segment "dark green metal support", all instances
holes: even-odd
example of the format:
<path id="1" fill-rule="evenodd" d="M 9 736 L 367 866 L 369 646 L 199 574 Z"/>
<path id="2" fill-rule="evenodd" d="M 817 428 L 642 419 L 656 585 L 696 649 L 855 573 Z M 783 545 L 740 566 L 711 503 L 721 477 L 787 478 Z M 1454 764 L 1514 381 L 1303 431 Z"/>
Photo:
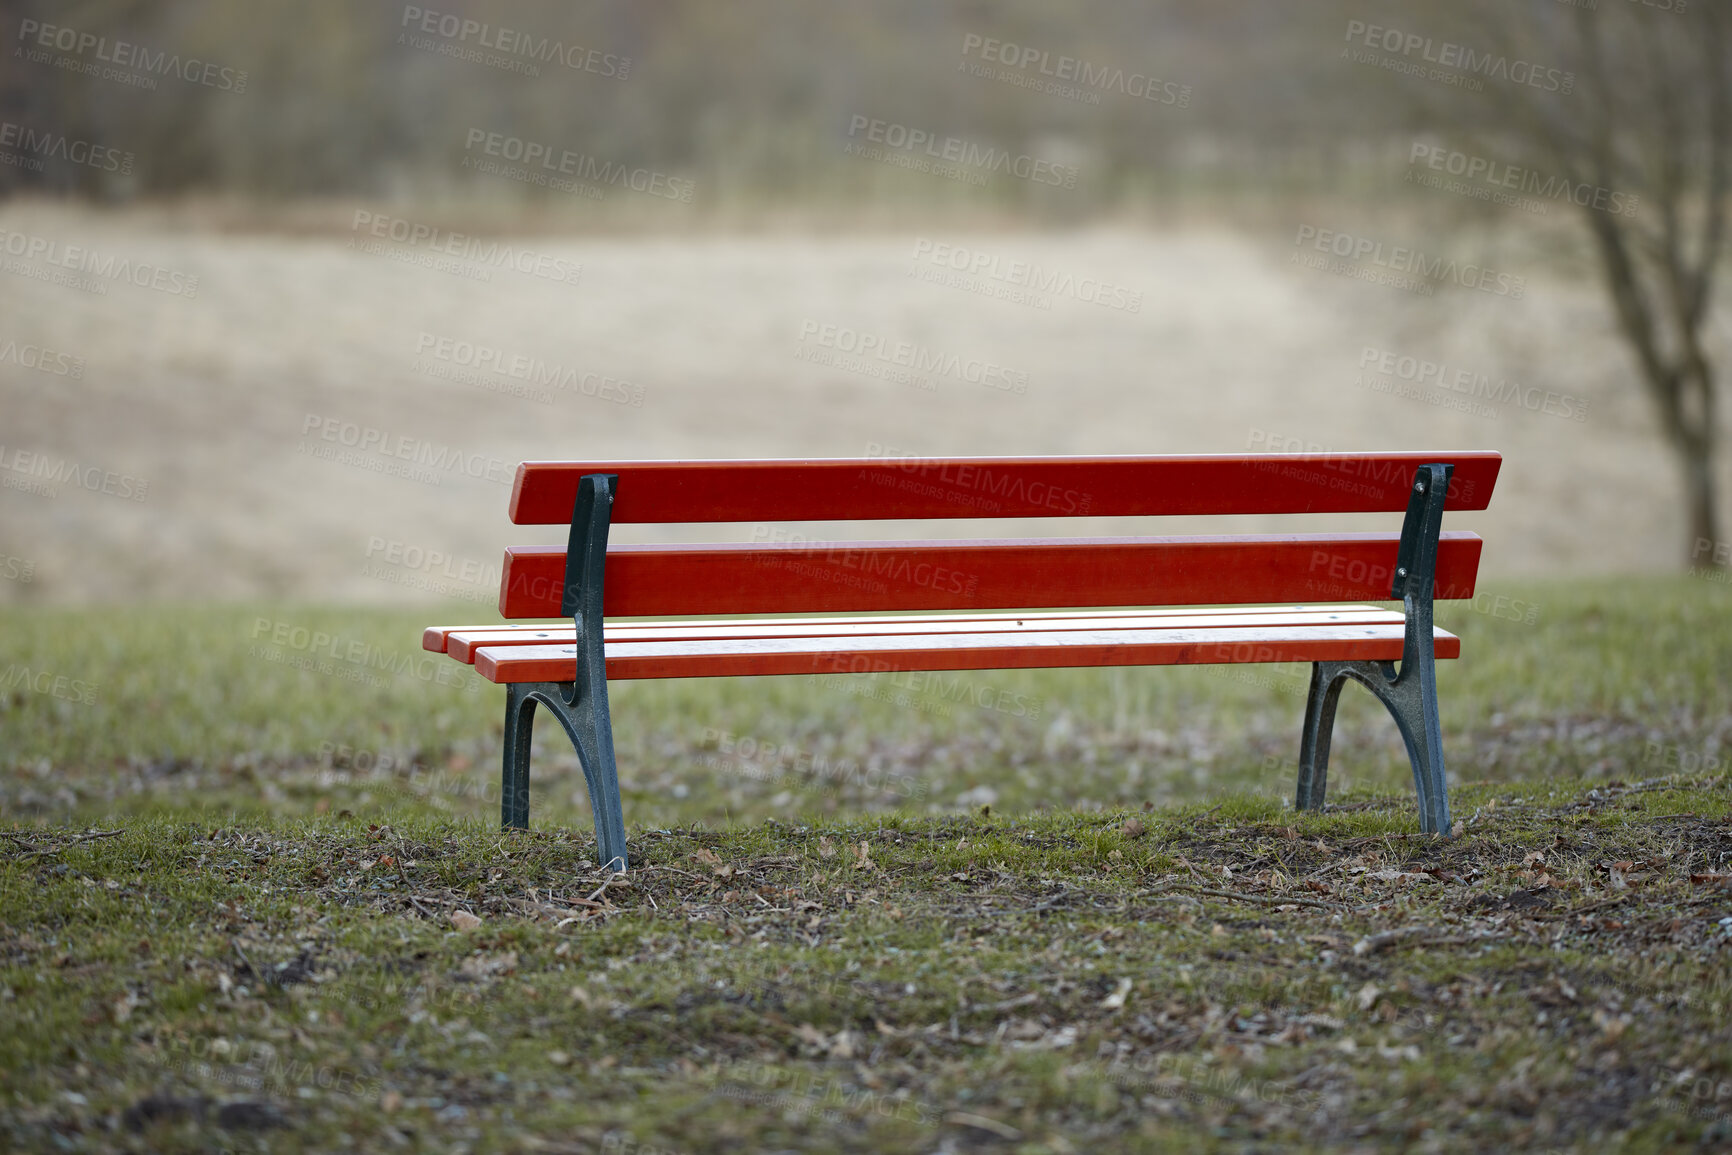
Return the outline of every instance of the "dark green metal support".
<path id="1" fill-rule="evenodd" d="M 622 872 L 628 865 L 622 806 L 610 721 L 603 642 L 603 581 L 612 501 L 618 479 L 616 475 L 596 474 L 581 478 L 572 516 L 561 612 L 575 619 L 576 635 L 574 681 L 509 684 L 505 719 L 502 788 L 502 825 L 507 828 L 528 828 L 532 726 L 536 704 L 545 705 L 561 722 L 579 756 L 591 801 L 601 866 Z"/>
<path id="2" fill-rule="evenodd" d="M 1414 777 L 1422 830 L 1449 837 L 1451 825 L 1437 701 L 1434 642 L 1433 589 L 1442 516 L 1453 465 L 1428 464 L 1417 469 L 1399 545 L 1391 597 L 1404 599 L 1405 633 L 1399 672 L 1392 663 L 1367 661 L 1327 661 L 1314 663 L 1302 734 L 1295 807 L 1304 811 L 1324 807 L 1331 736 L 1340 690 L 1351 679 L 1369 689 L 1393 715 L 1406 746 Z"/>

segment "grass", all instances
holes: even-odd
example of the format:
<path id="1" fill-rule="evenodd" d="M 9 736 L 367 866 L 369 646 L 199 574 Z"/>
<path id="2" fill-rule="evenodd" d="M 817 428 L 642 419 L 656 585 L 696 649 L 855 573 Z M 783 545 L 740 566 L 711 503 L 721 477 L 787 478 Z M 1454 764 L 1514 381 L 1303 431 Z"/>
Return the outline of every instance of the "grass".
<path id="1" fill-rule="evenodd" d="M 1732 993 L 1732 782 L 1720 767 L 1732 663 L 1723 586 L 1661 581 L 1513 586 L 1440 615 L 1466 655 L 1440 671 L 1457 838 L 1421 837 L 1395 729 L 1365 694 L 1343 697 L 1328 811 L 1296 815 L 1287 799 L 1304 681 L 1297 668 L 987 673 L 932 685 L 815 678 L 620 684 L 614 703 L 634 868 L 624 879 L 598 873 L 576 762 L 549 736 L 536 761 L 532 832 L 497 830 L 498 689 L 437 681 L 447 665 L 417 662 L 418 627 L 466 615 L 273 608 L 0 614 L 0 804 L 0 1143 L 21 1149 L 830 1150 L 1293 1150 L 1340 1146 L 1663 1150 L 1732 1142 L 1732 1063 L 1722 1030 Z"/>

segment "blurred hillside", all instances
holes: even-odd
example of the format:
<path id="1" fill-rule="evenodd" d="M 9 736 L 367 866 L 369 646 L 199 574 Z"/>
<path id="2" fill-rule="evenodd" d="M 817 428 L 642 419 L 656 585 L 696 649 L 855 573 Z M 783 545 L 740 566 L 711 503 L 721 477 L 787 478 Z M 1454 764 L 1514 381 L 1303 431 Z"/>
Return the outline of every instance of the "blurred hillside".
<path id="1" fill-rule="evenodd" d="M 209 192 L 267 198 L 376 197 L 427 204 L 562 201 L 558 193 L 475 171 L 471 132 L 490 132 L 691 183 L 693 212 L 743 205 L 788 207 L 956 201 L 1057 222 L 1112 212 L 1156 213 L 1189 191 L 1341 189 L 1372 155 L 1407 145 L 1417 116 L 1410 102 L 1386 95 L 1411 85 L 1387 70 L 1359 67 L 1341 59 L 1349 21 L 1368 18 L 1360 5 L 1259 0 L 1101 2 L 898 0 L 856 5 L 795 0 L 609 0 L 577 6 L 545 0 L 439 0 L 423 5 L 316 0 L 292 4 L 246 4 L 227 0 L 6 0 L 4 25 L 14 50 L 0 79 L 0 119 L 124 149 L 130 172 L 87 164 L 0 167 L 0 191 L 76 192 L 111 202 Z M 860 118 L 1074 169 L 1074 188 L 996 174 L 983 185 L 933 179 L 848 155 Z M 1447 34 L 1453 17 L 1422 4 L 1377 4 L 1371 18 Z M 1498 110 L 1485 93 L 1462 93 L 1464 116 L 1494 121 Z M 134 77 L 93 83 L 89 67 L 111 67 Z M 217 68 L 187 80 L 186 61 Z"/>
<path id="2" fill-rule="evenodd" d="M 1732 551 L 1680 498 L 1680 476 L 1711 497 L 1732 487 L 1732 462 L 1716 451 L 1681 471 L 1678 429 L 1651 401 L 1655 381 L 1732 358 L 1732 312 L 1723 293 L 1684 303 L 1691 253 L 1665 247 L 1726 196 L 1684 187 L 1680 172 L 1725 174 L 1698 137 L 1604 118 L 1655 99 L 1661 124 L 1732 123 L 1709 108 L 1716 10 L 1596 1 L 1244 0 L 881 0 L 384 1 L 0 0 L 0 539 L 0 603 L 198 599 L 459 600 L 490 616 L 501 546 L 523 541 L 502 517 L 510 471 L 520 459 L 1489 448 L 1508 457 L 1493 509 L 1459 522 L 1486 535 L 1489 575 L 1644 571 Z M 973 358 L 1014 373 L 1024 392 L 950 379 L 901 384 L 823 335 Z M 1595 245 L 1608 231 L 1646 261 L 1627 297 L 1689 317 L 1638 354 Z M 1243 522 L 988 526 L 982 532 L 1195 532 L 1319 528 Z M 436 476 L 357 445 L 375 433 L 478 468 Z M 1583 27 L 1612 46 L 1607 100 L 1573 84 L 1595 68 Z M 1586 132 L 1617 157 L 1548 156 L 1546 146 Z"/>

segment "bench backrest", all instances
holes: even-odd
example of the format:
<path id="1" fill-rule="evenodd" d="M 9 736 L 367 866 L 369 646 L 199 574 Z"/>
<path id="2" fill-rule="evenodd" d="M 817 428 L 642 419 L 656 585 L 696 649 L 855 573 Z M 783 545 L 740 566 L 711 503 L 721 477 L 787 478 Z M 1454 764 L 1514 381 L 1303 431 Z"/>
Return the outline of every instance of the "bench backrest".
<path id="1" fill-rule="evenodd" d="M 1452 464 L 1448 510 L 1486 509 L 1502 460 L 1495 451 L 1373 454 L 675 461 L 526 462 L 518 468 L 509 513 L 516 524 L 569 525 L 581 477 L 591 473 L 617 476 L 609 520 L 615 523 L 759 522 L 772 540 L 737 544 L 608 546 L 605 576 L 606 616 L 861 612 L 1385 600 L 1395 571 L 1399 528 L 1373 533 L 857 542 L 779 541 L 768 527 L 775 522 L 967 518 L 1404 512 L 1420 464 Z M 507 619 L 559 617 L 566 572 L 564 545 L 507 549 L 499 608 Z M 1438 545 L 1434 597 L 1472 597 L 1482 543 L 1476 534 L 1445 530 Z"/>

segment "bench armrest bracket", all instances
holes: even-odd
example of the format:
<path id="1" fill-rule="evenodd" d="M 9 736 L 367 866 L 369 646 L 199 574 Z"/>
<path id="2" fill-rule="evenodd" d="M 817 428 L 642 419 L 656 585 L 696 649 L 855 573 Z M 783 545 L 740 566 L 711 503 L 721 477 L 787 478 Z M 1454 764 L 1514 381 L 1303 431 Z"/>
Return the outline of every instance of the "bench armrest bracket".
<path id="1" fill-rule="evenodd" d="M 611 521 L 611 507 L 618 480 L 618 475 L 592 474 L 581 477 L 571 519 L 560 614 L 574 619 L 577 643 L 575 689 L 570 705 L 576 705 L 591 685 L 599 685 L 606 675 L 602 661 L 603 591 L 607 544 Z"/>
<path id="2" fill-rule="evenodd" d="M 1434 645 L 1433 607 L 1435 572 L 1442 520 L 1453 464 L 1427 464 L 1417 468 L 1398 548 L 1391 598 L 1403 599 L 1406 623 L 1401 673 L 1404 677 L 1411 663 L 1432 664 Z"/>

